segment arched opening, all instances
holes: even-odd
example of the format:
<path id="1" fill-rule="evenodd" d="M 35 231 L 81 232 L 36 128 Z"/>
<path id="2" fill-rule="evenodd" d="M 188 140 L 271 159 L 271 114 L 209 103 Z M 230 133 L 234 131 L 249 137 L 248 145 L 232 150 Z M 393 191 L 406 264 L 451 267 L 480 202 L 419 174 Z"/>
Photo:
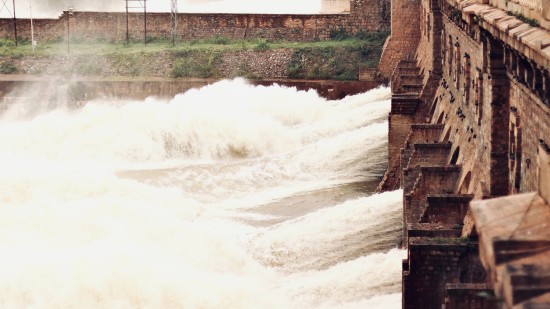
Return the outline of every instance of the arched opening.
<path id="1" fill-rule="evenodd" d="M 445 116 L 444 112 L 441 112 L 441 113 L 437 121 L 437 124 L 442 124 L 443 122 L 444 116 Z"/>
<path id="2" fill-rule="evenodd" d="M 442 140 L 442 142 L 446 142 L 449 141 L 450 136 L 452 129 L 452 127 L 449 127 Z"/>
<path id="3" fill-rule="evenodd" d="M 449 164 L 451 165 L 455 165 L 457 162 L 459 157 L 460 151 L 460 147 L 457 147 L 454 152 L 452 156 Z"/>
<path id="4" fill-rule="evenodd" d="M 466 194 L 470 191 L 469 190 L 471 179 L 471 171 L 469 171 L 465 177 L 461 185 L 459 190 L 459 194 Z"/>
<path id="5" fill-rule="evenodd" d="M 430 109 L 430 111 L 428 115 L 432 118 L 435 112 L 436 106 L 437 108 L 438 98 L 436 97 Z"/>

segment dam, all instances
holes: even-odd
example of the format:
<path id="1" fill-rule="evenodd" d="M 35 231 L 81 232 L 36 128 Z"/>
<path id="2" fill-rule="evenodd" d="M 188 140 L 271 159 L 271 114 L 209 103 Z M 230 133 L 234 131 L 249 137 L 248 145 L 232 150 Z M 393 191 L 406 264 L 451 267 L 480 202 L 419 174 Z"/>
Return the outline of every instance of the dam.
<path id="1" fill-rule="evenodd" d="M 252 86 L 239 79 L 203 85 L 178 96 L 165 84 L 170 97 L 151 108 L 152 98 L 124 103 L 84 101 L 75 114 L 57 106 L 30 120 L 25 111 L 12 110 L 2 122 L 0 136 L 11 151 L 4 151 L 3 181 L 9 189 L 2 198 L 5 218 L 17 222 L 0 231 L 7 244 L 3 249 L 13 271 L 0 276 L 5 287 L 21 282 L 3 298 L 15 306 L 72 304 L 69 299 L 31 283 L 37 273 L 52 276 L 58 289 L 70 287 L 70 295 L 96 305 L 153 306 L 310 308 L 550 308 L 550 291 L 548 286 L 550 203 L 550 5 L 544 0 L 514 1 L 486 0 L 354 0 L 349 7 L 334 3 L 335 13 L 314 15 L 226 14 L 182 14 L 181 40 L 189 40 L 221 35 L 232 38 L 262 38 L 307 41 L 326 40 L 335 29 L 353 33 L 391 29 L 375 75 L 387 79 L 389 87 L 349 96 L 329 103 L 310 93 L 273 86 Z M 82 12 L 73 18 L 65 11 L 61 17 L 37 21 L 39 40 L 64 39 L 68 25 L 84 39 L 96 38 L 116 42 L 124 41 L 123 13 Z M 257 98 L 282 98 L 271 105 L 252 106 L 247 98 L 232 105 L 241 108 L 229 117 L 211 112 L 224 109 L 221 105 L 197 110 L 198 95 L 216 102 L 232 88 L 258 94 Z M 169 14 L 151 14 L 151 37 L 170 37 Z M 148 269 L 155 259 L 164 261 L 181 276 L 174 279 L 165 268 Z M 10 38 L 9 20 L 2 20 L 0 36 Z M 179 110 L 197 117 L 192 119 L 173 119 Z M 91 274 L 95 260 L 105 265 L 101 273 Z M 129 17 L 135 26 L 145 16 L 135 13 Z M 46 255 L 46 263 L 24 257 L 30 255 Z M 29 33 L 28 21 L 21 19 L 21 33 Z M 200 294 L 213 282 L 218 282 L 211 294 Z M 141 286 L 133 281 L 134 275 L 151 283 Z M 133 246 L 115 241 L 128 237 L 137 245 Z M 195 286 L 181 277 L 202 278 Z M 41 223 L 40 214 L 47 214 L 51 225 Z M 129 34 L 140 37 L 140 27 L 133 27 Z M 58 182 L 49 182 L 52 173 L 62 175 Z M 118 31 L 94 31 L 91 25 Z M 20 232 L 22 248 L 12 239 Z M 9 163 L 20 160 L 21 170 Z M 133 214 L 128 223 L 121 213 Z M 124 226 L 132 236 L 114 227 Z M 37 239 L 52 245 L 39 247 Z M 95 255 L 113 249 L 113 255 Z M 177 268 L 182 259 L 189 268 Z M 278 103 L 299 102 L 296 107 Z M 126 119 L 122 125 L 112 119 Z M 61 236 L 77 231 L 74 237 Z"/>
<path id="2" fill-rule="evenodd" d="M 378 190 L 403 189 L 403 243 L 409 253 L 402 266 L 403 308 L 550 308 L 550 300 L 546 282 L 550 260 L 548 256 L 549 173 L 550 107 L 549 44 L 550 40 L 548 6 L 545 1 L 398 1 L 392 1 L 392 31 L 379 67 L 387 76 L 391 76 L 392 104 L 389 120 L 388 171 Z"/>

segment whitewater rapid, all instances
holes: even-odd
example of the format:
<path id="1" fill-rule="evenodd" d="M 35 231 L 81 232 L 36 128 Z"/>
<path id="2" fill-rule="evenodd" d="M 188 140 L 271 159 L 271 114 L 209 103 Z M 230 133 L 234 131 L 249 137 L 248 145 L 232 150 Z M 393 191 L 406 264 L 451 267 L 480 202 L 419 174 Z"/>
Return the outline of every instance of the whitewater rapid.
<path id="1" fill-rule="evenodd" d="M 0 308 L 399 308 L 401 300 L 401 262 L 405 252 L 397 249 L 401 228 L 401 191 L 372 194 L 385 166 L 390 89 L 380 88 L 336 101 L 327 101 L 313 92 L 278 86 L 252 86 L 242 79 L 223 81 L 178 95 L 170 100 L 151 98 L 138 102 L 130 101 L 96 100 L 78 108 L 67 108 L 66 104 L 36 112 L 32 104 L 14 104 L 0 116 Z"/>

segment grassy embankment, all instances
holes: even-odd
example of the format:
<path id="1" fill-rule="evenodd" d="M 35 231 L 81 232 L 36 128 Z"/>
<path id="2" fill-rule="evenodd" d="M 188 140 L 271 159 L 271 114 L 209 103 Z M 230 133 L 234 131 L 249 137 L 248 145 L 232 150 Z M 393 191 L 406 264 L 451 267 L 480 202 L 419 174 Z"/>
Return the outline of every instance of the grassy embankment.
<path id="1" fill-rule="evenodd" d="M 148 59 L 156 59 L 168 64 L 162 77 L 190 77 L 213 78 L 225 77 L 219 70 L 220 62 L 225 53 L 236 53 L 244 51 L 265 52 L 280 50 L 292 50 L 292 55 L 287 63 L 288 78 L 303 79 L 321 79 L 354 80 L 360 67 L 375 67 L 378 63 L 382 47 L 388 33 L 382 32 L 359 33 L 353 37 L 342 31 L 333 31 L 330 40 L 310 42 L 289 42 L 281 41 L 273 42 L 261 39 L 239 40 L 231 40 L 224 37 L 190 41 L 179 41 L 174 47 L 170 41 L 151 39 L 146 46 L 141 41 L 128 44 L 78 40 L 73 38 L 70 44 L 70 56 L 86 60 L 88 55 L 94 58 L 89 61 L 82 61 L 68 69 L 74 73 L 87 76 L 97 76 L 124 75 L 138 77 L 150 76 L 154 68 L 144 68 L 151 63 Z M 30 73 L 23 67 L 24 61 L 40 59 L 46 61 L 69 55 L 67 42 L 48 42 L 38 45 L 33 53 L 28 40 L 16 47 L 13 41 L 0 39 L 0 74 Z M 260 78 L 244 66 L 236 75 L 252 78 Z M 49 74 L 38 70 L 29 74 Z"/>

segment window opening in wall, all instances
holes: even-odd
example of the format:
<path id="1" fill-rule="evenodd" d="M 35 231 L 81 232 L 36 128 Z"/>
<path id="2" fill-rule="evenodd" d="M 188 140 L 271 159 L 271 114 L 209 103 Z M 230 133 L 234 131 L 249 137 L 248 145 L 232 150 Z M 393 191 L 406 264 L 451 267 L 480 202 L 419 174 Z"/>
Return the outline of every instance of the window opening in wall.
<path id="1" fill-rule="evenodd" d="M 448 47 L 449 52 L 448 57 L 449 55 L 448 60 L 447 62 L 449 66 L 449 69 L 448 73 L 452 78 L 453 66 L 453 57 L 454 59 L 453 52 L 454 48 L 453 44 L 453 40 L 451 36 L 449 34 Z"/>
<path id="2" fill-rule="evenodd" d="M 429 43 L 430 40 L 431 24 L 431 22 L 429 13 L 428 11 L 427 18 L 427 39 Z"/>
<path id="3" fill-rule="evenodd" d="M 477 68 L 476 67 L 476 72 L 477 76 L 475 82 L 475 99 L 476 113 L 476 117 L 478 125 L 481 125 L 482 116 L 483 108 L 483 74 L 481 69 Z"/>
<path id="4" fill-rule="evenodd" d="M 468 194 L 471 180 L 471 171 L 469 171 L 465 177 L 461 185 L 458 193 L 461 194 Z"/>
<path id="5" fill-rule="evenodd" d="M 534 79 L 534 86 L 533 86 L 535 91 L 539 97 L 539 98 L 543 98 L 543 93 L 544 95 L 543 88 L 543 75 L 542 70 L 540 70 L 534 63 L 534 74 L 535 72 Z"/>
<path id="6" fill-rule="evenodd" d="M 455 87 L 458 89 L 460 89 L 460 80 L 461 62 L 460 45 L 457 40 L 454 45 L 456 49 L 454 55 L 454 61 L 456 66 L 454 78 L 455 82 Z"/>
<path id="7" fill-rule="evenodd" d="M 427 28 L 426 23 L 427 25 L 426 18 L 427 14 L 426 13 L 426 8 L 422 8 L 422 20 L 420 26 L 422 29 L 422 34 L 426 35 L 427 31 L 426 30 Z"/>
<path id="8" fill-rule="evenodd" d="M 520 56 L 518 63 L 518 72 L 517 74 L 518 78 L 518 82 L 525 84 L 526 80 L 526 61 L 521 57 Z"/>
<path id="9" fill-rule="evenodd" d="M 534 89 L 533 87 L 534 83 L 534 68 L 531 62 L 526 60 L 525 61 L 525 83 L 529 88 Z"/>
<path id="10" fill-rule="evenodd" d="M 457 162 L 459 157 L 460 151 L 460 147 L 457 147 L 454 152 L 452 156 L 449 164 L 451 165 L 455 165 Z"/>
<path id="11" fill-rule="evenodd" d="M 464 58 L 463 56 L 464 62 L 464 81 L 463 98 L 463 102 L 466 104 L 470 103 L 469 102 L 470 88 L 470 74 L 471 66 L 470 57 L 468 53 L 464 53 Z"/>
<path id="12" fill-rule="evenodd" d="M 521 177 L 521 162 L 522 164 L 521 135 L 520 120 L 518 116 L 512 114 L 510 126 L 509 157 L 509 166 L 511 173 L 512 180 L 511 178 L 510 192 L 515 193 L 520 193 Z"/>
<path id="13" fill-rule="evenodd" d="M 442 141 L 444 142 L 449 141 L 450 135 L 452 131 L 452 127 L 449 127 L 445 135 L 444 136 Z"/>
<path id="14" fill-rule="evenodd" d="M 547 71 L 545 71 L 545 72 L 543 75 L 543 86 L 544 90 L 543 95 L 543 100 L 546 105 L 550 105 L 549 99 L 550 97 L 550 76 L 549 76 Z"/>
<path id="15" fill-rule="evenodd" d="M 447 44 L 445 44 L 446 40 L 446 34 L 445 29 L 442 29 L 440 36 L 440 41 L 442 42 L 441 47 L 442 45 L 441 52 L 441 64 L 443 68 L 445 66 L 445 62 L 447 58 L 447 54 L 448 50 Z"/>
<path id="16" fill-rule="evenodd" d="M 441 112 L 437 121 L 437 124 L 442 124 L 444 119 L 444 112 Z"/>
<path id="17" fill-rule="evenodd" d="M 510 53 L 510 60 L 511 64 L 510 65 L 510 69 L 513 73 L 513 74 L 517 75 L 518 73 L 518 61 L 517 56 L 512 50 Z"/>
<path id="18" fill-rule="evenodd" d="M 437 97 L 436 97 L 433 102 L 431 108 L 430 107 L 429 117 L 433 117 L 435 112 L 435 108 L 436 109 L 439 98 Z M 427 121 L 430 119 L 425 120 Z M 439 122 L 439 119 L 438 120 Z"/>

